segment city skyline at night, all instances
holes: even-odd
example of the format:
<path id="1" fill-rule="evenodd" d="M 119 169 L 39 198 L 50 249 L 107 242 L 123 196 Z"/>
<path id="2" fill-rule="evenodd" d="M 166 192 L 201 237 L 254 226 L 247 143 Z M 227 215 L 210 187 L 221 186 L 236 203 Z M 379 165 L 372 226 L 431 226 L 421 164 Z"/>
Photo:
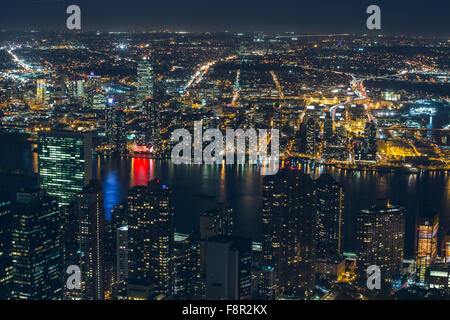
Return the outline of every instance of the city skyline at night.
<path id="1" fill-rule="evenodd" d="M 450 300 L 450 78 L 448 5 L 431 1 L 426 6 L 418 1 L 321 3 L 282 1 L 207 2 L 202 0 L 157 2 L 151 1 L 89 1 L 39 0 L 4 4 L 9 14 L 0 13 L 0 154 L 0 287 L 0 300 L 171 300 L 184 314 L 194 315 L 201 300 L 254 301 L 276 307 L 280 300 Z M 81 12 L 80 28 L 68 20 L 67 6 L 78 5 Z M 206 312 L 240 313 L 231 304 L 219 311 L 211 303 Z M 256 314 L 266 307 L 251 305 Z"/>

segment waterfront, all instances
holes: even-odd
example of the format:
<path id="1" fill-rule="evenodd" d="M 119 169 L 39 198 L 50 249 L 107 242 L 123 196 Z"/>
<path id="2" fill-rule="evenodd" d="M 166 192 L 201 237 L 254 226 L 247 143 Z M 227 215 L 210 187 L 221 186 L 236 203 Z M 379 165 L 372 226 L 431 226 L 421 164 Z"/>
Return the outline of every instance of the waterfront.
<path id="1" fill-rule="evenodd" d="M 170 160 L 155 160 L 140 158 L 116 157 L 106 157 L 93 155 L 93 176 L 100 180 L 104 189 L 105 199 L 104 203 L 108 219 L 111 208 L 122 201 L 126 196 L 128 189 L 136 185 L 144 185 L 150 179 L 159 179 L 175 191 L 175 221 L 177 232 L 189 232 L 198 228 L 199 216 L 203 211 L 209 209 L 218 201 L 226 203 L 234 208 L 236 213 L 235 234 L 250 236 L 255 240 L 261 240 L 261 197 L 263 177 L 257 167 L 225 165 L 173 165 Z M 392 203 L 407 208 L 407 221 L 405 250 L 406 256 L 411 256 L 414 248 L 414 228 L 415 218 L 421 208 L 427 209 L 433 207 L 440 212 L 441 226 L 446 225 L 450 215 L 450 176 L 448 172 L 432 172 L 420 174 L 365 172 L 344 170 L 329 166 L 319 166 L 312 172 L 307 165 L 301 169 L 316 178 L 322 173 L 329 173 L 344 186 L 346 196 L 344 218 L 344 250 L 354 252 L 355 218 L 358 211 L 372 204 L 375 199 L 382 197 L 388 197 Z M 0 186 L 16 189 L 23 185 L 37 185 L 37 155 L 32 151 L 34 146 L 26 143 L 8 143 L 4 141 L 0 146 L 0 151 L 3 156 L 0 162 L 0 169 L 18 170 L 22 175 L 0 173 Z"/>

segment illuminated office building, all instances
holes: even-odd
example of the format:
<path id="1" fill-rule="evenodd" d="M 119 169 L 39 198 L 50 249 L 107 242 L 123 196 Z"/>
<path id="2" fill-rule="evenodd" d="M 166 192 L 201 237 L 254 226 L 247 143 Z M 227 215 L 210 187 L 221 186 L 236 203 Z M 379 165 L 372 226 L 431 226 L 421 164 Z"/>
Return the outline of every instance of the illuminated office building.
<path id="1" fill-rule="evenodd" d="M 263 185 L 263 207 L 262 211 L 263 225 L 263 265 L 267 267 L 274 267 L 276 276 L 277 297 L 302 298 L 311 294 L 314 287 L 315 270 L 314 272 L 315 249 L 313 241 L 313 235 L 314 227 L 313 220 L 314 198 L 311 179 L 297 170 L 288 170 L 284 169 L 279 171 L 277 175 L 265 177 Z"/>
<path id="2" fill-rule="evenodd" d="M 129 241 L 128 245 L 129 271 L 129 283 L 142 285 L 147 284 L 151 284 L 155 286 L 155 290 L 154 294 L 160 294 L 171 295 L 173 286 L 173 252 L 174 234 L 173 217 L 174 213 L 173 200 L 173 193 L 167 186 L 163 185 L 157 180 L 153 180 L 148 183 L 148 186 L 136 186 L 129 190 L 127 199 L 128 215 L 128 229 Z"/>
<path id="3" fill-rule="evenodd" d="M 418 223 L 417 230 L 416 255 L 416 273 L 417 281 L 423 284 L 427 281 L 430 266 L 434 262 L 437 255 L 438 243 L 439 214 L 433 212 L 422 218 L 421 217 Z"/>
<path id="4" fill-rule="evenodd" d="M 138 64 L 137 71 L 137 86 L 136 105 L 140 108 L 142 107 L 143 103 L 146 99 L 153 99 L 154 93 L 154 81 L 153 70 L 152 66 L 148 57 L 144 57 Z"/>
<path id="5" fill-rule="evenodd" d="M 40 190 L 32 191 L 23 191 L 17 192 L 17 199 L 12 208 L 13 218 L 12 247 L 13 275 L 13 299 L 40 300 L 54 300 L 61 299 L 63 285 L 62 278 L 63 274 L 60 241 L 60 214 L 57 199 Z"/>
<path id="6" fill-rule="evenodd" d="M 443 245 L 445 254 L 445 258 L 444 258 L 446 263 L 450 263 L 450 234 L 446 234 L 444 238 Z"/>
<path id="7" fill-rule="evenodd" d="M 174 240 L 174 276 L 173 285 L 174 283 L 173 294 L 176 296 L 183 299 L 201 299 L 204 295 L 202 291 L 204 286 L 200 277 L 200 248 L 198 240 L 196 237 L 187 234 L 175 233 Z"/>
<path id="8" fill-rule="evenodd" d="M 85 95 L 84 84 L 84 80 L 80 80 L 82 79 L 76 81 L 76 97 L 79 99 L 84 99 Z"/>
<path id="9" fill-rule="evenodd" d="M 101 92 L 95 92 L 97 93 L 93 94 L 92 101 L 92 109 L 100 111 L 102 111 L 102 113 L 105 109 L 107 101 L 107 95 Z"/>
<path id="10" fill-rule="evenodd" d="M 37 79 L 36 82 L 36 102 L 41 104 L 45 104 L 47 100 L 47 94 L 46 92 L 47 88 L 47 84 L 45 79 Z"/>
<path id="11" fill-rule="evenodd" d="M 57 197 L 59 206 L 69 205 L 74 200 L 77 193 L 81 192 L 84 186 L 90 181 L 92 174 L 92 136 L 90 132 L 80 133 L 76 133 L 64 131 L 41 132 L 38 137 L 38 156 L 39 178 L 40 188 L 48 192 L 49 195 Z"/>
<path id="12" fill-rule="evenodd" d="M 105 215 L 103 203 L 103 190 L 100 184 L 97 180 L 91 180 L 90 183 L 83 188 L 82 192 L 77 195 L 77 205 L 79 220 L 79 233 L 78 237 L 79 246 L 80 262 L 82 285 L 82 298 L 88 300 L 103 300 L 105 297 L 105 267 L 104 263 L 105 257 Z"/>
<path id="13" fill-rule="evenodd" d="M 367 278 L 367 268 L 372 265 L 376 265 L 380 267 L 382 280 L 383 283 L 391 282 L 394 277 L 400 274 L 403 265 L 404 249 L 405 227 L 405 209 L 391 204 L 386 200 L 377 200 L 375 205 L 367 209 L 361 210 L 357 218 L 357 260 L 356 264 L 357 270 L 357 275 L 360 281 L 365 285 Z"/>
<path id="14" fill-rule="evenodd" d="M 343 222 L 344 200 L 344 192 L 342 187 L 328 174 L 322 174 L 315 182 L 315 190 L 317 205 L 315 212 L 315 234 L 316 254 L 323 257 L 330 256 L 337 256 L 342 254 Z"/>
<path id="15" fill-rule="evenodd" d="M 437 264 L 432 264 L 430 267 L 429 281 L 429 285 L 430 289 L 437 289 L 450 288 L 450 264 L 446 263 L 441 263 Z"/>
<path id="16" fill-rule="evenodd" d="M 13 268 L 12 264 L 11 255 L 12 247 L 11 249 L 12 239 L 11 237 L 12 233 L 12 220 L 11 207 L 12 203 L 9 194 L 5 191 L 2 190 L 0 194 L 0 300 L 7 300 L 12 297 L 10 296 L 12 289 L 12 272 Z"/>
<path id="17" fill-rule="evenodd" d="M 257 299 L 268 300 L 274 300 L 276 296 L 276 276 L 274 267 L 268 266 L 264 266 L 259 270 L 257 286 Z"/>

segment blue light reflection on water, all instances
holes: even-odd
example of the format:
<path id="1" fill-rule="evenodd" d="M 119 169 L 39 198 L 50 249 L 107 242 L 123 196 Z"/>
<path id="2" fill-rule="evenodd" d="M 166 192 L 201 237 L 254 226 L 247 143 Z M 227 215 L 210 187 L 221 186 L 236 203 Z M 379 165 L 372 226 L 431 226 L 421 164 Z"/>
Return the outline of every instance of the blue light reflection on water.
<path id="1" fill-rule="evenodd" d="M 111 217 L 111 211 L 113 207 L 121 202 L 122 194 L 121 186 L 116 172 L 111 170 L 103 181 L 104 197 L 105 219 L 110 221 Z"/>

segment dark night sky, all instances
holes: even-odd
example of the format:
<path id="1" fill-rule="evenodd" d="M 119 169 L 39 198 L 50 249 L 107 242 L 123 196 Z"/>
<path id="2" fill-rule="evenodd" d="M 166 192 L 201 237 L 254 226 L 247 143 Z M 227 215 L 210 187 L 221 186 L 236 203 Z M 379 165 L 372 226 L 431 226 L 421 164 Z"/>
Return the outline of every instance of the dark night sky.
<path id="1" fill-rule="evenodd" d="M 82 11 L 82 29 L 93 30 L 127 31 L 132 30 L 160 30 L 164 29 L 194 31 L 258 31 L 275 32 L 294 31 L 302 33 L 340 33 L 345 32 L 364 33 L 368 31 L 365 25 L 367 16 L 365 12 L 368 5 L 375 4 L 381 6 L 382 32 L 388 34 L 412 34 L 448 36 L 450 32 L 450 0 L 383 0 L 379 1 L 357 0 L 316 0 L 312 1 L 294 0 L 228 0 L 224 1 L 210 0 L 83 0 L 1 0 L 0 28 L 9 30 L 52 29 L 64 29 L 67 16 L 66 7 L 71 4 L 78 4 Z"/>

